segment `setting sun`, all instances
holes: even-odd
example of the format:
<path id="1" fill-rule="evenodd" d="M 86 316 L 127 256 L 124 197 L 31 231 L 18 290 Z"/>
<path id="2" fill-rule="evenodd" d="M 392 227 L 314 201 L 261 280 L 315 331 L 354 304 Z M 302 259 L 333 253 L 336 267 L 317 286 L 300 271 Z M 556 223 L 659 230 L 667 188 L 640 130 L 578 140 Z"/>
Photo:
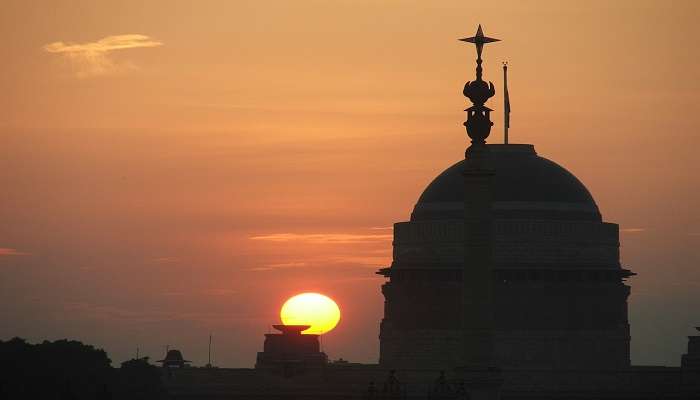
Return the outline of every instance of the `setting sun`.
<path id="1" fill-rule="evenodd" d="M 324 295 L 316 293 L 303 293 L 289 298 L 282 307 L 280 314 L 282 322 L 286 325 L 310 325 L 311 327 L 302 333 L 309 334 L 322 334 L 331 331 L 338 323 L 340 319 L 340 311 L 338 305 L 330 298 Z"/>

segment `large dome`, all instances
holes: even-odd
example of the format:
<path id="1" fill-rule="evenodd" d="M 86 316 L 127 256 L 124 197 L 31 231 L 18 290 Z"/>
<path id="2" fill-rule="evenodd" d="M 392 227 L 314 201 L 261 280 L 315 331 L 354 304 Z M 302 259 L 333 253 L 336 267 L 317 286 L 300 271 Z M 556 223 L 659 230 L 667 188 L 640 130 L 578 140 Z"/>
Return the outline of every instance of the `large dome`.
<path id="1" fill-rule="evenodd" d="M 494 182 L 494 211 L 496 218 L 514 218 L 600 221 L 601 217 L 597 205 L 586 187 L 571 173 L 557 164 L 536 154 L 533 145 L 523 144 L 489 144 L 495 173 Z M 412 213 L 411 221 L 464 218 L 464 179 L 462 173 L 464 166 L 464 159 L 448 168 L 432 181 L 421 195 Z"/>

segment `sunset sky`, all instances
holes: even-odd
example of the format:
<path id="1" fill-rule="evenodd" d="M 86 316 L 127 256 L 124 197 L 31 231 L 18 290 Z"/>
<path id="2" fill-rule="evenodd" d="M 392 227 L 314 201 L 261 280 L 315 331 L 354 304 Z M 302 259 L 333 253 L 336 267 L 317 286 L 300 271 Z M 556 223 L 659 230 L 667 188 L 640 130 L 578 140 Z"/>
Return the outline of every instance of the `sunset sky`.
<path id="1" fill-rule="evenodd" d="M 290 295 L 310 291 L 329 295 L 341 307 L 342 322 L 322 340 L 329 357 L 376 363 L 383 302 L 376 270 L 391 263 L 392 223 L 407 220 L 421 192 L 434 176 L 462 157 L 466 144 L 463 84 L 474 77 L 474 50 L 456 39 L 473 35 L 479 22 L 487 35 L 503 40 L 484 49 L 484 77 L 497 85 L 492 143 L 502 141 L 502 61 L 508 60 L 512 143 L 533 143 L 539 154 L 568 168 L 588 186 L 606 221 L 620 223 L 623 266 L 640 274 L 631 280 L 632 363 L 678 365 L 693 326 L 700 326 L 700 182 L 698 171 L 700 131 L 700 1 L 400 1 L 396 0 L 240 1 L 4 1 L 0 12 L 0 150 L 0 340 L 20 336 L 35 341 L 68 337 L 104 348 L 116 364 L 134 356 L 137 345 L 142 354 L 159 360 L 168 344 L 199 365 L 206 363 L 208 334 L 214 334 L 214 365 L 251 368 L 270 324 L 279 323 L 279 308 Z"/>

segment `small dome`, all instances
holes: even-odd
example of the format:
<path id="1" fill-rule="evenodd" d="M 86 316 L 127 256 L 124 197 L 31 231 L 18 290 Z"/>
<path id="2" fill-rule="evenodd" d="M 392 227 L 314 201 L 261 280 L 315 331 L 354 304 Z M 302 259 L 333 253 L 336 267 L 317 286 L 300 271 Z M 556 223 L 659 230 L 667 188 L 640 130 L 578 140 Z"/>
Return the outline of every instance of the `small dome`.
<path id="1" fill-rule="evenodd" d="M 166 360 L 173 361 L 180 361 L 184 360 L 183 356 L 179 350 L 169 350 L 166 356 Z"/>
<path id="2" fill-rule="evenodd" d="M 533 144 L 490 144 L 494 173 L 494 214 L 496 218 L 511 218 L 601 221 L 601 216 L 594 200 L 585 186 L 571 173 L 557 164 L 536 154 Z M 464 179 L 462 173 L 464 166 L 464 159 L 448 168 L 432 181 L 419 198 L 411 217 L 412 221 L 462 218 L 464 214 Z"/>

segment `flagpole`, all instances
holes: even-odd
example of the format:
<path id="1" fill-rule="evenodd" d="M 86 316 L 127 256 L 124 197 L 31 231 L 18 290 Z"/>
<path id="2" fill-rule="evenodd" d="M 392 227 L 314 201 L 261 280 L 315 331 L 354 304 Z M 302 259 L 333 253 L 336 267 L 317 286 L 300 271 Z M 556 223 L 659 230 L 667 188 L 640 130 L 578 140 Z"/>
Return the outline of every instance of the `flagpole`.
<path id="1" fill-rule="evenodd" d="M 508 144 L 508 139 L 509 117 L 510 108 L 509 99 L 507 85 L 507 62 L 503 62 L 504 86 L 504 144 Z"/>

